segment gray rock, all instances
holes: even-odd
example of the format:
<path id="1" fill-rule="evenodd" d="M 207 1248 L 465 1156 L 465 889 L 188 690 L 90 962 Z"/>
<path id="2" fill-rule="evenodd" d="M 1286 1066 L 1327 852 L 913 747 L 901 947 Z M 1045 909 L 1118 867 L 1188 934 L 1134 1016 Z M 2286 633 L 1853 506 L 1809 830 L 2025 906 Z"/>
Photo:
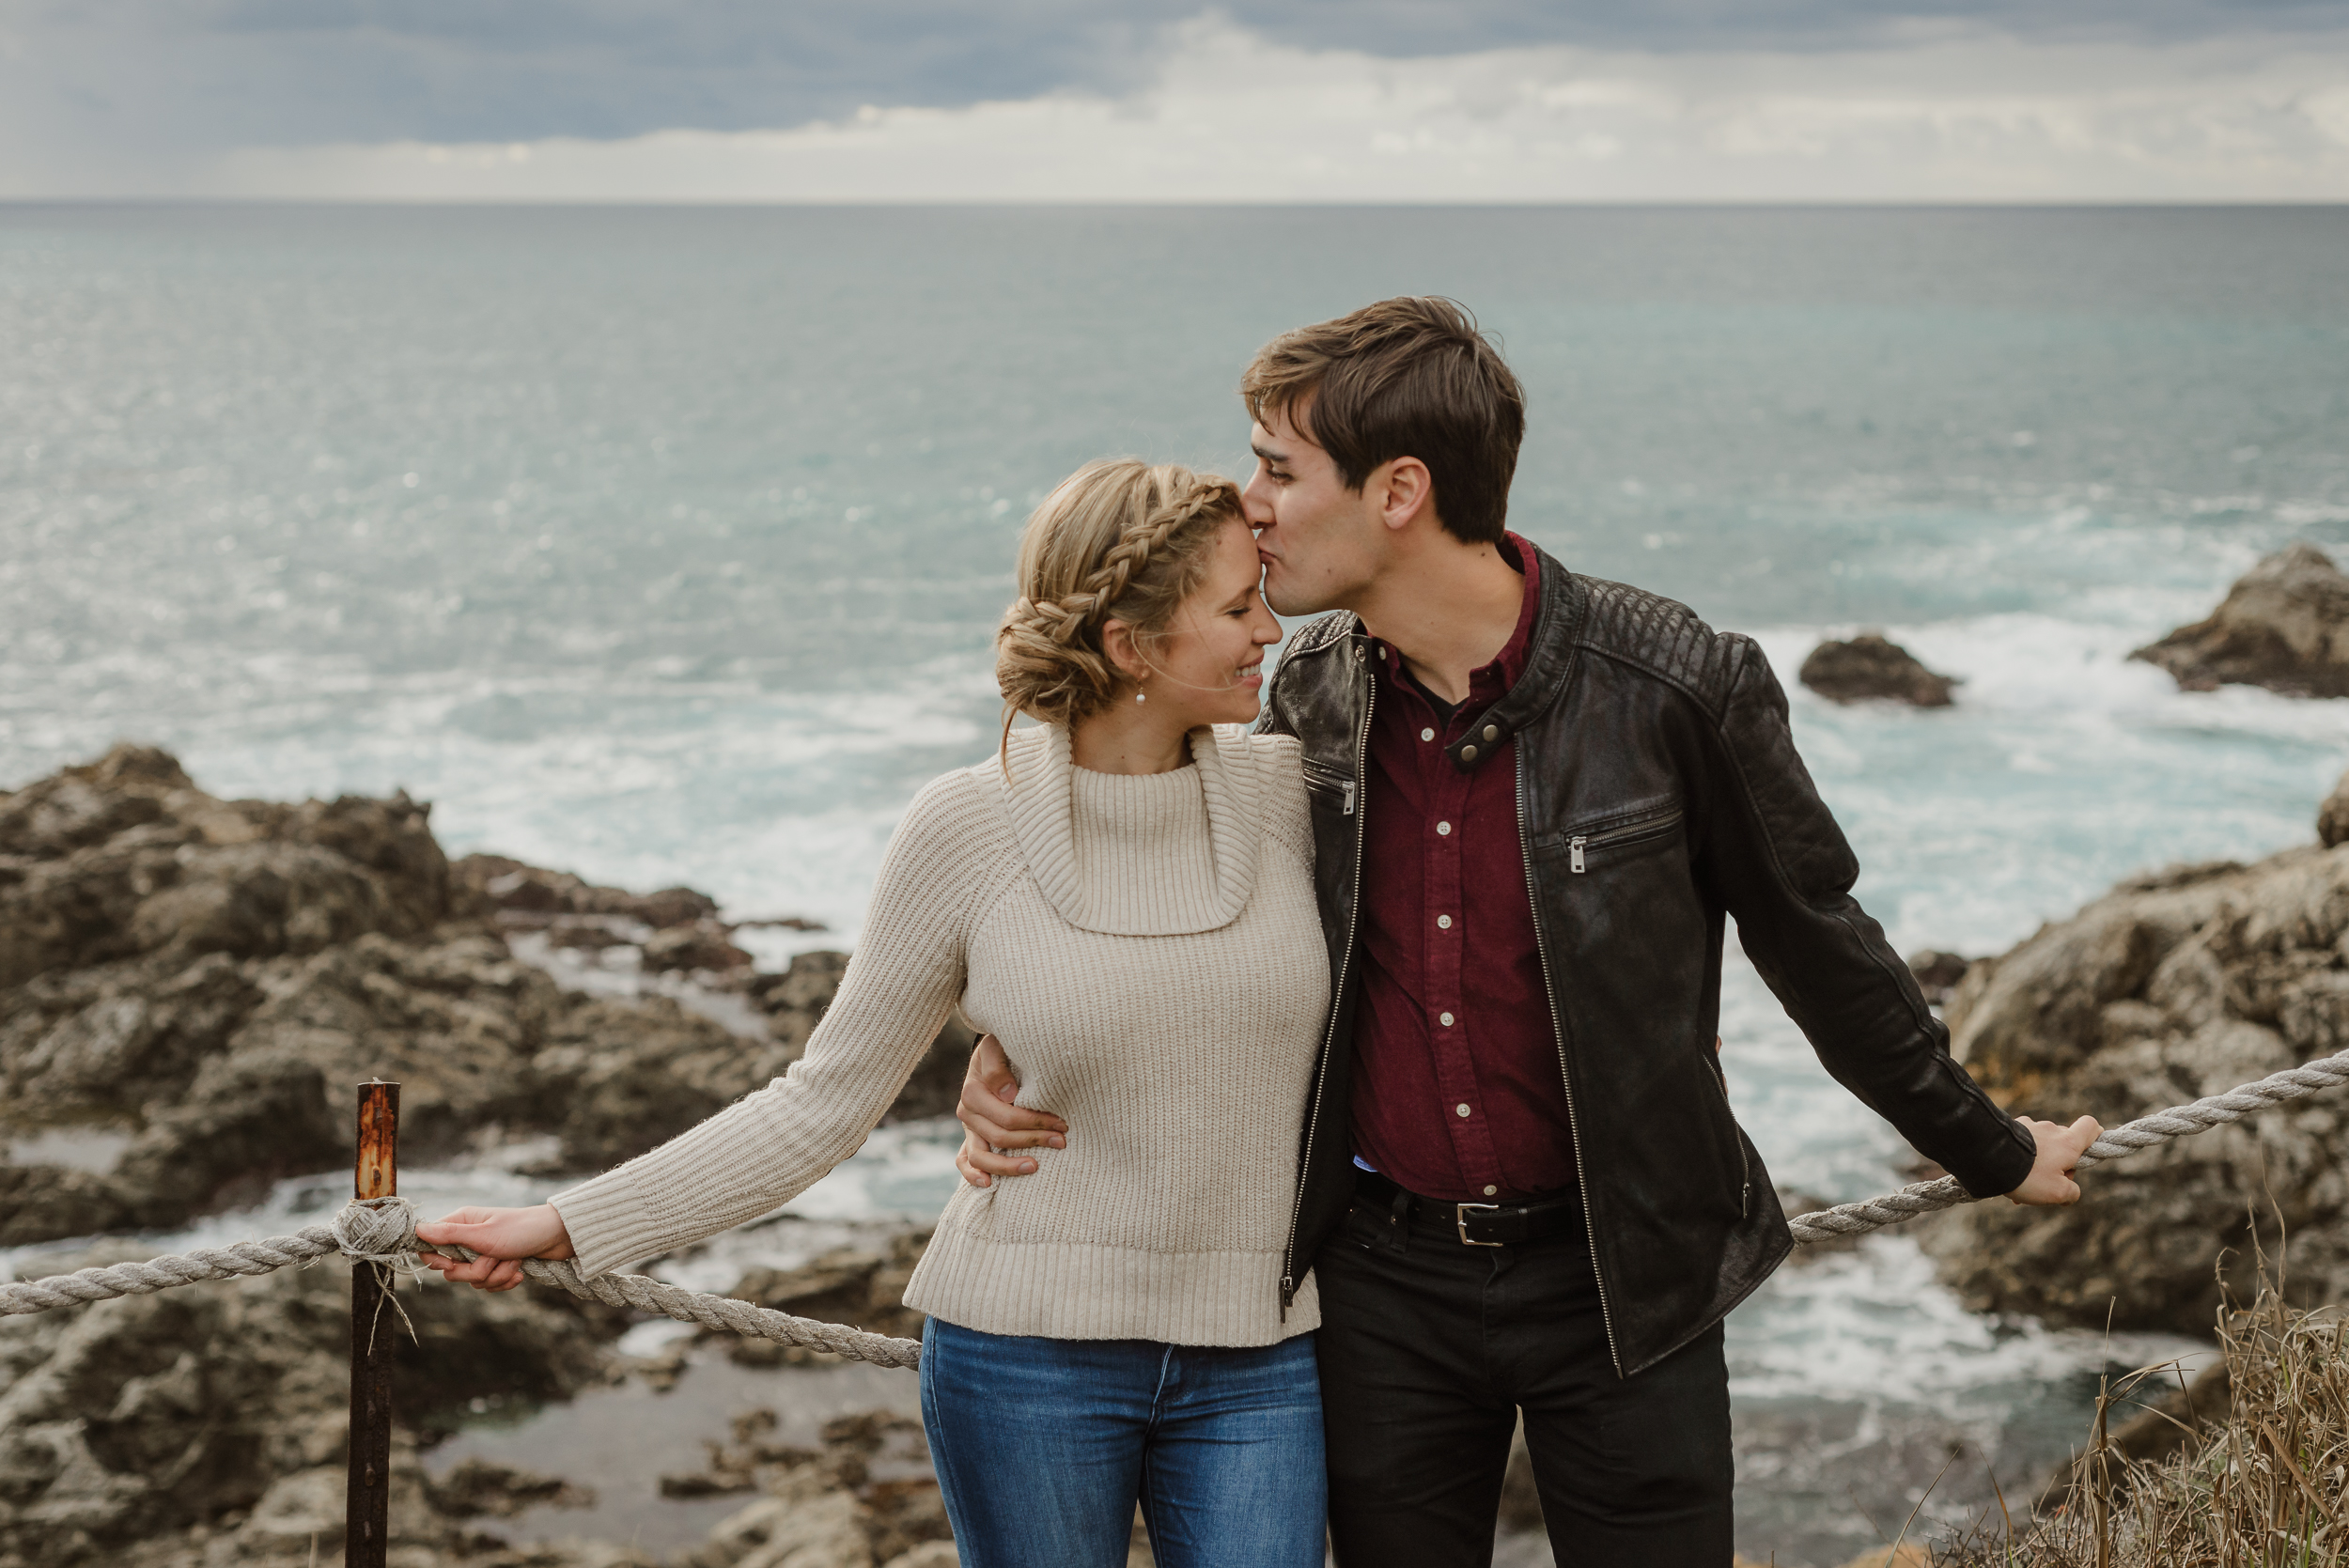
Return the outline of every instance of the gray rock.
<path id="1" fill-rule="evenodd" d="M 2008 1110 L 2062 1123 L 2088 1112 L 2108 1126 L 2228 1088 L 2349 1046 L 2349 848 L 2288 850 L 2248 868 L 2225 862 L 2183 868 L 2129 882 L 1999 957 L 1972 965 L 1946 1011 L 1956 1054 Z M 2220 1299 L 2213 1270 L 2225 1249 L 2249 1259 L 2255 1213 L 2272 1250 L 2279 1222 L 2290 1237 L 2289 1296 L 2296 1301 L 2340 1300 L 2349 1276 L 2349 1094 L 2312 1096 L 2195 1137 L 2170 1142 L 2085 1173 L 2081 1203 L 2061 1210 L 2027 1209 L 1996 1201 L 1965 1206 L 1921 1231 L 1946 1278 L 1975 1309 L 2030 1313 L 2061 1324 L 2118 1327 L 2208 1333 Z"/>
<path id="2" fill-rule="evenodd" d="M 1803 685 L 1840 704 L 1875 699 L 1896 701 L 1921 707 L 1952 706 L 1953 679 L 1931 672 L 1900 645 L 1888 641 L 1879 633 L 1866 632 L 1845 642 L 1830 641 L 1821 644 L 1805 660 L 1797 675 Z"/>
<path id="3" fill-rule="evenodd" d="M 645 894 L 589 884 L 573 874 L 538 868 L 506 857 L 476 853 L 452 863 L 452 874 L 458 882 L 475 891 L 504 916 L 514 917 L 513 924 L 549 924 L 558 915 L 616 917 L 659 929 L 716 918 L 720 908 L 714 899 L 691 888 L 674 887 Z"/>
<path id="4" fill-rule="evenodd" d="M 276 1178 L 341 1165 L 348 1157 L 350 1085 L 375 1076 L 402 1082 L 402 1158 L 425 1163 L 502 1136 L 559 1133 L 563 1170 L 600 1170 L 661 1142 L 786 1070 L 838 987 L 844 955 L 802 955 L 783 976 L 750 976 L 708 898 L 684 888 L 638 896 L 496 857 L 473 856 L 452 870 L 428 831 L 428 808 L 404 799 L 281 804 L 210 798 L 162 751 L 128 746 L 0 798 L 0 1151 L 13 1139 L 61 1130 L 122 1145 L 109 1169 L 0 1163 L 0 1244 L 20 1245 L 137 1226 L 161 1227 L 262 1194 Z M 770 1022 L 769 1040 L 750 1045 L 663 997 L 614 1001 L 565 993 L 548 974 L 515 960 L 492 918 L 499 899 L 552 920 L 628 924 L 655 966 L 728 967 Z M 934 1116 L 952 1108 L 972 1036 L 950 1024 L 892 1114 Z"/>
<path id="5" fill-rule="evenodd" d="M 561 1479 L 476 1457 L 464 1459 L 427 1485 L 431 1503 L 438 1512 L 459 1519 L 478 1516 L 511 1517 L 536 1507 L 583 1508 L 594 1505 L 594 1490 L 576 1486 Z"/>
<path id="6" fill-rule="evenodd" d="M 2319 807 L 2316 826 L 2320 844 L 2328 849 L 2349 840 L 2349 774 L 2344 774 Z"/>
<path id="7" fill-rule="evenodd" d="M 749 967 L 752 955 L 732 942 L 729 928 L 715 919 L 704 919 L 658 930 L 643 945 L 644 966 L 653 971 L 723 971 Z"/>
<path id="8" fill-rule="evenodd" d="M 14 986 L 50 970 L 152 954 L 180 963 L 210 952 L 250 957 L 308 953 L 372 932 L 418 937 L 469 907 L 453 893 L 445 862 L 428 827 L 429 809 L 398 796 L 388 801 L 352 798 L 290 806 L 257 801 L 223 802 L 197 791 L 165 753 L 125 745 L 87 768 L 70 768 L 0 800 L 0 987 Z"/>
<path id="9" fill-rule="evenodd" d="M 2349 697 L 2349 580 L 2324 552 L 2308 544 L 2295 544 L 2263 559 L 2233 585 L 2217 610 L 2206 619 L 2179 629 L 2130 656 L 2168 670 L 2185 691 L 2210 691 L 2222 684 L 2250 684 L 2295 696 Z"/>
<path id="10" fill-rule="evenodd" d="M 1973 961 L 1960 955 L 1936 950 L 1923 950 L 1907 955 L 1906 963 L 1927 1001 L 1937 1006 L 1944 1005 L 1951 1000 Z"/>

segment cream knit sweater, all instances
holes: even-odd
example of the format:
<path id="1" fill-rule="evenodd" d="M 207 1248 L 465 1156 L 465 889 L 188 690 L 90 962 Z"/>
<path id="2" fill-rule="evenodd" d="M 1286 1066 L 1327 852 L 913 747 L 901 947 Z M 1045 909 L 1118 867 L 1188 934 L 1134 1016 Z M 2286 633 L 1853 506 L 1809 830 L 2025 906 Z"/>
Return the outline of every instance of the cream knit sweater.
<path id="1" fill-rule="evenodd" d="M 918 795 L 888 847 L 857 954 L 803 1057 L 782 1078 L 658 1149 L 554 1198 L 587 1275 L 675 1249 L 767 1212 L 807 1188 L 863 1144 L 957 1001 L 972 1023 L 1002 1039 L 1024 1086 L 1019 1100 L 1067 1119 L 1068 1148 L 1037 1150 L 1037 1172 L 955 1192 L 905 1295 L 908 1305 L 961 1326 L 1001 1334 L 1257 1346 L 1317 1327 L 1319 1307 L 1309 1277 L 1283 1322 L 1279 1292 L 1306 1095 L 1328 1002 L 1329 972 L 1312 879 L 1312 837 L 1296 742 L 1223 728 L 1193 732 L 1192 766 L 1152 776 L 1112 776 L 1073 768 L 1066 731 L 1050 726 L 1013 735 L 1007 781 L 994 760 L 941 777 Z"/>

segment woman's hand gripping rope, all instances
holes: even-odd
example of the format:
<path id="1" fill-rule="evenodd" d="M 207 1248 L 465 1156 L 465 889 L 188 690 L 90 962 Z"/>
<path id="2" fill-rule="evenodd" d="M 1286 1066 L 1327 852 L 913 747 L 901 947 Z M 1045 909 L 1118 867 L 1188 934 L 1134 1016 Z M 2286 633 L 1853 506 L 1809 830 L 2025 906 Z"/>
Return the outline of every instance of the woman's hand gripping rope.
<path id="1" fill-rule="evenodd" d="M 438 1220 L 416 1225 L 416 1240 L 434 1247 L 461 1247 L 476 1255 L 468 1259 L 448 1252 L 420 1251 L 418 1260 L 452 1282 L 467 1283 L 487 1291 L 509 1291 L 524 1281 L 522 1259 L 568 1260 L 576 1255 L 560 1213 L 550 1203 L 522 1208 L 463 1207 Z"/>

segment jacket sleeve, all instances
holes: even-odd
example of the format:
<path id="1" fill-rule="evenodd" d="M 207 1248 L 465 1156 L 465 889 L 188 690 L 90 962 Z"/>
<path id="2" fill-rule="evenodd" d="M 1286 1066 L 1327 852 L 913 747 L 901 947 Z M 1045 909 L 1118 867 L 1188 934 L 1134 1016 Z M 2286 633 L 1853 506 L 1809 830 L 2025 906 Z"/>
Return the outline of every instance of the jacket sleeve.
<path id="1" fill-rule="evenodd" d="M 1759 647 L 1739 637 L 1742 649 L 1715 732 L 1719 774 L 1708 795 L 1701 863 L 1707 866 L 1749 956 L 1832 1076 L 1978 1198 L 2009 1192 L 2028 1176 L 2035 1158 L 2035 1142 L 2026 1128 L 2000 1110 L 1950 1054 L 1948 1031 L 1928 1008 L 1909 970 L 1851 893 L 1859 862 L 1793 745 L 1784 693 Z"/>
<path id="2" fill-rule="evenodd" d="M 885 854 L 858 948 L 803 1055 L 784 1076 L 642 1157 L 553 1197 L 586 1276 L 677 1249 L 769 1212 L 797 1195 L 862 1146 L 937 1035 L 964 986 L 968 911 L 988 886 L 989 807 L 967 772 L 941 778 L 916 798 Z"/>

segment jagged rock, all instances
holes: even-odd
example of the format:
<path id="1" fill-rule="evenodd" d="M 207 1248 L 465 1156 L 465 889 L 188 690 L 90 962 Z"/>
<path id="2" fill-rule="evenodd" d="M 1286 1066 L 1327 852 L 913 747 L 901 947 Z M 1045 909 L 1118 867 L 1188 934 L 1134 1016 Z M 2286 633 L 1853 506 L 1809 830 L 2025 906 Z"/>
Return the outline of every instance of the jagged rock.
<path id="1" fill-rule="evenodd" d="M 427 1485 L 430 1502 L 440 1513 L 457 1518 L 480 1516 L 511 1517 L 534 1507 L 584 1508 L 595 1504 L 595 1492 L 557 1478 L 476 1457 L 467 1458 Z"/>
<path id="2" fill-rule="evenodd" d="M 129 1561 L 195 1531 L 233 1533 L 237 1561 L 264 1560 L 281 1545 L 299 1560 L 315 1528 L 340 1538 L 349 1381 L 349 1270 L 337 1267 L 291 1270 L 0 1320 L 0 1568 L 62 1568 Z M 413 1434 L 443 1407 L 478 1395 L 536 1401 L 565 1396 L 602 1375 L 606 1344 L 626 1327 L 626 1314 L 553 1294 L 495 1295 L 433 1285 L 398 1291 L 408 1320 L 384 1325 L 397 1338 L 401 1436 L 395 1458 L 395 1534 L 424 1546 L 448 1545 L 459 1539 L 427 1498 Z M 97 1256 L 47 1259 L 41 1274 L 138 1254 L 117 1248 Z"/>
<path id="3" fill-rule="evenodd" d="M 861 1412 L 832 1419 L 822 1427 L 822 1450 L 775 1445 L 768 1436 L 778 1424 L 772 1410 L 754 1410 L 734 1418 L 731 1443 L 709 1442 L 710 1468 L 698 1476 L 662 1477 L 662 1491 L 671 1496 L 708 1495 L 763 1485 L 768 1495 L 720 1523 L 704 1545 L 677 1559 L 683 1568 L 798 1568 L 801 1564 L 891 1563 L 951 1535 L 919 1421 L 886 1411 Z M 877 1467 L 903 1472 L 877 1480 L 869 1473 Z"/>
<path id="4" fill-rule="evenodd" d="M 768 1016 L 774 1037 L 795 1052 L 802 1048 L 837 991 L 848 964 L 848 954 L 816 950 L 795 955 L 785 973 L 758 975 L 750 980 L 743 995 Z M 950 1114 L 957 1101 L 976 1033 L 957 1014 L 950 1017 L 905 1085 L 889 1116 L 894 1121 Z"/>
<path id="5" fill-rule="evenodd" d="M 2327 849 L 2349 840 L 2349 774 L 2345 774 L 2320 805 L 2316 826 L 2320 844 Z"/>
<path id="6" fill-rule="evenodd" d="M 400 796 L 387 801 L 352 798 L 291 806 L 257 801 L 222 802 L 195 789 L 166 753 L 122 745 L 94 765 L 63 771 L 0 799 L 0 987 L 14 986 L 50 970 L 153 954 L 185 962 L 208 952 L 252 957 L 310 953 L 372 932 L 415 937 L 471 908 L 453 897 L 445 861 L 428 829 L 428 809 Z"/>
<path id="7" fill-rule="evenodd" d="M 1846 642 L 1827 641 L 1806 657 L 1797 675 L 1803 685 L 1842 705 L 1868 699 L 1890 699 L 1922 707 L 1952 706 L 1953 679 L 1931 672 L 1904 649 L 1877 633 L 1865 632 Z"/>
<path id="8" fill-rule="evenodd" d="M 561 915 L 593 915 L 626 919 L 659 930 L 717 917 L 720 908 L 714 898 L 687 887 L 672 887 L 643 895 L 590 884 L 571 874 L 542 869 L 506 857 L 475 853 L 453 862 L 451 870 L 457 882 L 475 890 L 503 915 L 523 917 L 518 924 L 545 924 Z"/>
<path id="9" fill-rule="evenodd" d="M 872 1568 L 874 1558 L 864 1527 L 865 1510 L 853 1494 L 821 1466 L 789 1469 L 774 1483 L 771 1494 L 722 1521 L 703 1545 L 678 1558 L 681 1568 L 780 1568 L 787 1558 L 794 1568 Z"/>
<path id="10" fill-rule="evenodd" d="M 2064 1123 L 2086 1111 L 2109 1126 L 2246 1082 L 2349 1045 L 2349 847 L 2292 849 L 2248 867 L 2227 862 L 2184 867 L 2130 881 L 1999 957 L 1973 964 L 1946 1012 L 1958 1058 L 2010 1110 Z M 2289 1293 L 2295 1300 L 2340 1300 L 2349 1281 L 2349 1094 L 2318 1094 L 2096 1169 L 2083 1177 L 2084 1199 L 2067 1209 L 2025 1209 L 1996 1201 L 1965 1206 L 1921 1229 L 1923 1243 L 1970 1306 L 2087 1327 L 2141 1327 L 2206 1334 L 2220 1299 L 2213 1266 L 2225 1248 L 2249 1257 L 2248 1214 L 2257 1213 L 2272 1248 L 2279 1220 L 2290 1238 Z"/>
<path id="11" fill-rule="evenodd" d="M 663 996 L 619 1001 L 568 994 L 543 971 L 518 961 L 488 918 L 497 898 L 565 922 L 626 922 L 660 963 L 708 968 L 738 956 L 706 896 L 680 888 L 641 897 L 496 857 L 470 856 L 453 871 L 428 831 L 428 808 L 402 798 L 292 804 L 220 800 L 201 792 L 166 753 L 128 745 L 0 798 L 0 1154 L 17 1138 L 58 1128 L 120 1145 L 105 1169 L 0 1162 L 0 1244 L 19 1245 L 136 1226 L 162 1227 L 261 1194 L 278 1177 L 334 1167 L 348 1159 L 350 1085 L 376 1076 L 402 1082 L 401 1153 L 411 1163 L 436 1160 L 499 1134 L 560 1133 L 563 1169 L 600 1170 L 661 1142 L 786 1070 L 836 990 L 845 956 L 803 954 L 784 975 L 753 977 L 747 995 L 770 1017 L 770 1040 L 748 1043 Z M 943 1032 L 892 1115 L 937 1115 L 953 1107 L 972 1037 L 957 1022 Z"/>
<path id="12" fill-rule="evenodd" d="M 1960 955 L 1934 950 L 1923 950 L 1908 955 L 1906 962 L 1926 1000 L 1935 1005 L 1945 1005 L 1952 998 L 1972 962 Z"/>
<path id="13" fill-rule="evenodd" d="M 540 1117 L 562 1134 L 562 1165 L 572 1170 L 600 1170 L 646 1151 L 782 1074 L 801 1052 L 787 1042 L 750 1043 L 666 997 L 652 996 L 628 1001 L 579 1001 L 551 1024 L 546 1045 L 532 1063 Z"/>
<path id="14" fill-rule="evenodd" d="M 2211 691 L 2222 684 L 2255 684 L 2291 696 L 2349 697 L 2349 580 L 2322 551 L 2299 542 L 2265 558 L 2233 584 L 2217 609 L 2206 619 L 2179 629 L 2129 656 L 2165 668 L 2186 691 Z"/>
<path id="15" fill-rule="evenodd" d="M 643 944 L 644 968 L 656 972 L 695 970 L 723 971 L 751 965 L 751 955 L 731 942 L 728 926 L 713 919 L 704 919 L 658 930 Z"/>
<path id="16" fill-rule="evenodd" d="M 25 1203 L 0 1222 L 0 1234 L 20 1244 L 129 1225 L 163 1226 L 238 1200 L 253 1201 L 276 1178 L 333 1167 L 348 1159 L 350 1085 L 375 1076 L 402 1081 L 402 1149 L 412 1161 L 442 1157 L 488 1122 L 529 1122 L 539 1100 L 530 1063 L 546 1042 L 549 1021 L 570 1006 L 547 976 L 513 961 L 494 934 L 448 926 L 446 939 L 417 943 L 372 933 L 309 956 L 239 960 L 211 954 L 176 970 L 167 955 L 47 974 L 0 994 L 0 1082 L 9 1126 L 135 1128 L 110 1174 L 0 1166 L 0 1186 L 14 1187 Z"/>
<path id="17" fill-rule="evenodd" d="M 803 1047 L 837 991 L 848 962 L 848 954 L 830 951 L 814 951 L 795 955 L 783 973 L 756 975 L 748 983 L 744 994 L 747 1000 L 766 1013 L 776 1038 L 795 1048 Z"/>

